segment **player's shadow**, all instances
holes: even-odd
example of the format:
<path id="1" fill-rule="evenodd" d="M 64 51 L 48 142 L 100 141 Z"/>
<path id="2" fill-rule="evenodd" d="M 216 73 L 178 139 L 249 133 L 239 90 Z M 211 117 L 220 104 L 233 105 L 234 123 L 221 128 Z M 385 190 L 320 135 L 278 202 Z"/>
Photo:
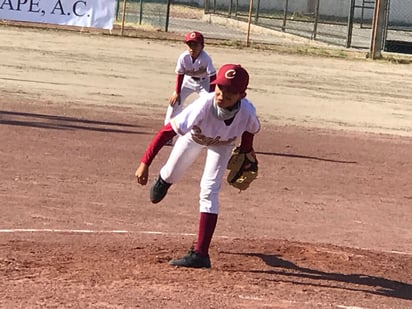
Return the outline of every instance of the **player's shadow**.
<path id="1" fill-rule="evenodd" d="M 68 130 L 84 130 L 105 132 L 133 134 L 148 134 L 145 132 L 137 131 L 124 128 L 136 128 L 140 126 L 136 125 L 126 124 L 121 123 L 100 121 L 84 119 L 72 117 L 62 116 L 43 114 L 7 111 L 0 111 L 0 124 L 8 125 L 32 127 L 45 129 Z"/>
<path id="2" fill-rule="evenodd" d="M 323 161 L 330 162 L 338 163 L 351 164 L 355 164 L 358 162 L 354 161 L 338 160 L 322 158 L 320 157 L 303 155 L 291 154 L 284 153 L 270 152 L 261 152 L 257 151 L 254 153 L 262 155 L 275 156 L 288 157 L 293 158 L 306 159 Z"/>
<path id="3" fill-rule="evenodd" d="M 412 300 L 412 285 L 410 284 L 384 278 L 362 274 L 344 274 L 332 272 L 325 272 L 313 269 L 302 267 L 281 258 L 277 255 L 272 255 L 257 253 L 237 253 L 223 252 L 226 254 L 234 254 L 260 258 L 269 266 L 273 267 L 273 270 L 249 270 L 246 272 L 266 274 L 270 274 L 290 278 L 290 280 L 280 279 L 273 280 L 287 282 L 297 285 L 308 285 L 326 288 L 343 289 L 353 291 L 359 291 L 383 296 L 392 297 L 408 300 Z M 343 283 L 353 284 L 353 287 L 332 286 L 321 282 L 324 281 L 333 281 Z M 310 282 L 298 282 L 292 279 L 296 277 L 310 280 Z M 368 286 L 373 289 L 360 288 L 357 286 Z"/>

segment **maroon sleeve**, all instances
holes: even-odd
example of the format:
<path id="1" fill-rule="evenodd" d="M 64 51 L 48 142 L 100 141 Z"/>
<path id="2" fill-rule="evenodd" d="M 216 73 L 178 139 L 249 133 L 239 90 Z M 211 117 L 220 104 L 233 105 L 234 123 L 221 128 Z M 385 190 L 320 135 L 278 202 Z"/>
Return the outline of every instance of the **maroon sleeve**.
<path id="1" fill-rule="evenodd" d="M 210 77 L 210 83 L 209 92 L 214 92 L 215 90 L 215 84 L 211 84 L 216 78 L 216 74 L 212 75 Z"/>
<path id="2" fill-rule="evenodd" d="M 168 123 L 168 124 L 161 128 L 154 137 L 145 152 L 141 159 L 141 163 L 142 162 L 149 166 L 152 162 L 154 158 L 162 147 L 166 144 L 166 142 L 172 138 L 177 135 L 172 128 L 170 123 Z"/>
<path id="3" fill-rule="evenodd" d="M 177 94 L 180 94 L 182 85 L 183 83 L 184 75 L 182 74 L 177 74 L 176 81 L 175 90 Z"/>
<path id="4" fill-rule="evenodd" d="M 250 152 L 253 148 L 253 144 L 254 134 L 253 134 L 246 131 L 242 134 L 240 148 L 240 152 L 245 153 L 246 153 Z"/>

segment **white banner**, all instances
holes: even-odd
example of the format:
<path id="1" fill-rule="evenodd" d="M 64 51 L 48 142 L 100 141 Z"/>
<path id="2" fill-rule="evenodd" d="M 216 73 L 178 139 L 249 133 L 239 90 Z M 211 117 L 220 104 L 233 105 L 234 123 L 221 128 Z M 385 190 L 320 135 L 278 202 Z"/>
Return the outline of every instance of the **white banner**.
<path id="1" fill-rule="evenodd" d="M 113 25 L 115 5 L 115 0 L 0 0 L 0 19 L 7 20 L 34 22 L 86 27 L 90 27 L 108 29 L 112 29 Z"/>

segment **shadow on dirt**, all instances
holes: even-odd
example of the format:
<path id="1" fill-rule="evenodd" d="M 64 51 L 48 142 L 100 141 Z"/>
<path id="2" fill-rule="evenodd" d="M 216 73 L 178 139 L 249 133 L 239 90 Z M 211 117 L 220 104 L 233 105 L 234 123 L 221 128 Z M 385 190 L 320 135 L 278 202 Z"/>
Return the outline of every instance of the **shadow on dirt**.
<path id="1" fill-rule="evenodd" d="M 386 279 L 382 277 L 371 276 L 363 274 L 345 274 L 330 272 L 325 272 L 299 266 L 289 261 L 283 259 L 276 255 L 271 255 L 256 253 L 233 253 L 225 252 L 225 254 L 233 254 L 261 258 L 267 265 L 279 269 L 277 270 L 251 270 L 246 272 L 274 275 L 301 279 L 297 281 L 280 279 L 272 279 L 277 281 L 288 282 L 298 285 L 308 285 L 326 288 L 343 289 L 353 291 L 357 291 L 390 297 L 393 297 L 408 300 L 412 300 L 412 285 L 397 281 Z M 332 281 L 354 285 L 352 286 L 333 286 L 326 283 Z M 358 288 L 357 286 L 367 286 L 375 290 Z M 303 282 L 302 279 L 312 280 Z M 327 281 L 323 283 L 320 281 Z"/>
<path id="2" fill-rule="evenodd" d="M 31 127 L 48 129 L 67 130 L 85 130 L 116 133 L 137 134 L 148 134 L 145 132 L 141 132 L 137 131 L 113 128 L 107 126 L 136 128 L 141 126 L 112 122 L 108 122 L 83 119 L 71 117 L 42 114 L 18 112 L 0 111 L 0 124 Z"/>
<path id="3" fill-rule="evenodd" d="M 327 159 L 318 157 L 301 155 L 291 154 L 282 153 L 270 152 L 259 152 L 257 151 L 254 153 L 262 155 L 275 156 L 288 157 L 295 158 L 306 159 L 322 161 L 338 163 L 353 164 L 357 164 L 357 162 L 355 161 L 349 161 L 339 160 Z"/>

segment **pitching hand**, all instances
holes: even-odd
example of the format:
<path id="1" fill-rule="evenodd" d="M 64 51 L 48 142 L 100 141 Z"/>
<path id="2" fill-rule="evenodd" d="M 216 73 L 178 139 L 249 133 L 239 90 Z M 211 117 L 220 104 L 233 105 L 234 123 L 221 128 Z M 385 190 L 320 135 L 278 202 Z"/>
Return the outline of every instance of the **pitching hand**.
<path id="1" fill-rule="evenodd" d="M 180 94 L 179 94 L 175 92 L 173 92 L 173 93 L 169 99 L 169 103 L 172 107 L 173 106 L 177 103 L 178 104 L 180 104 Z"/>
<path id="2" fill-rule="evenodd" d="M 135 176 L 138 184 L 142 185 L 146 185 L 148 181 L 149 169 L 149 168 L 146 164 L 142 162 L 137 169 L 135 173 Z"/>

